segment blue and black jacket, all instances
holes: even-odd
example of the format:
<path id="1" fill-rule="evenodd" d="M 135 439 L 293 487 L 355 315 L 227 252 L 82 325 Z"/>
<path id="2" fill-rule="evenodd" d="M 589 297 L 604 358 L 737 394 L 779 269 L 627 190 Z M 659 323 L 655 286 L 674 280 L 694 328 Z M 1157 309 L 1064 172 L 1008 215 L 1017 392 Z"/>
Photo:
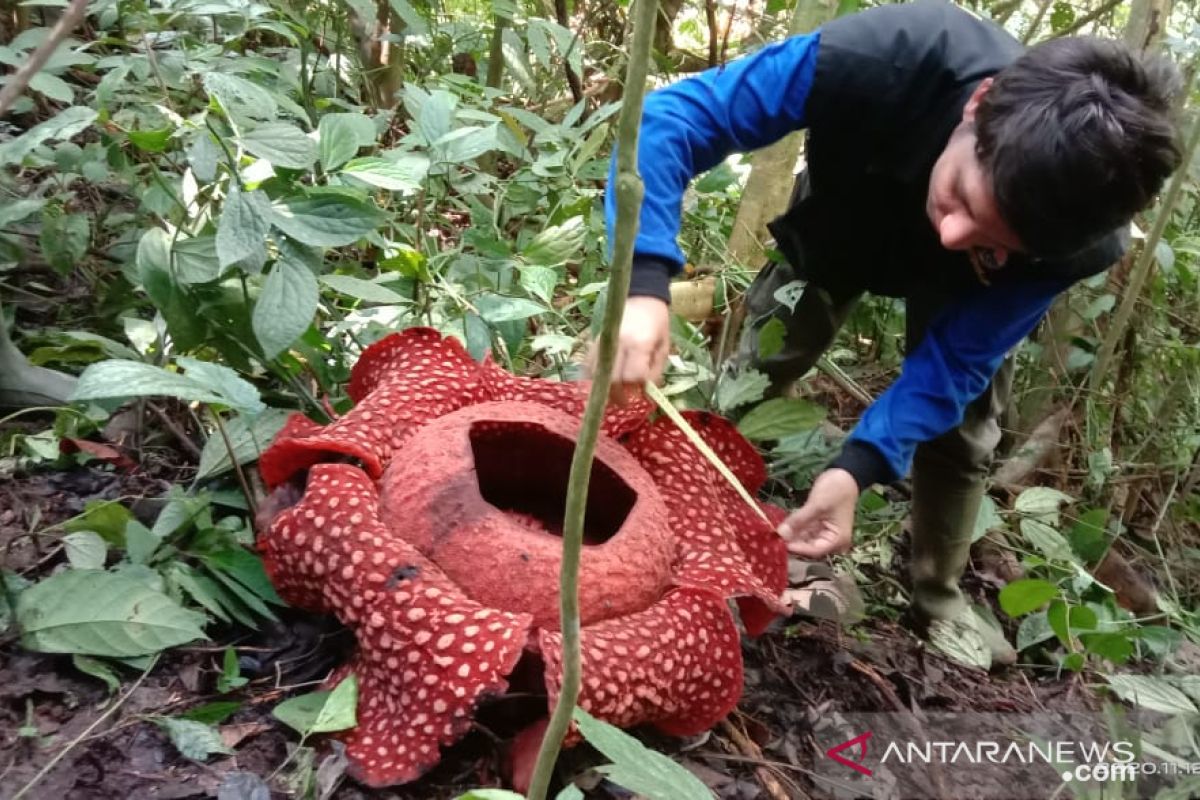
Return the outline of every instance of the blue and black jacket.
<path id="1" fill-rule="evenodd" d="M 645 185 L 630 293 L 669 299 L 668 282 L 685 261 L 678 243 L 682 198 L 690 180 L 733 154 L 767 146 L 793 131 L 807 130 L 806 160 L 811 191 L 769 227 L 777 246 L 799 275 L 836 296 L 866 291 L 899 297 L 926 281 L 951 290 L 955 297 L 904 361 L 900 377 L 867 409 L 834 464 L 852 472 L 860 486 L 894 481 L 908 473 L 916 446 L 958 426 L 966 405 L 983 392 L 1004 358 L 1039 322 L 1056 296 L 1076 280 L 1103 271 L 1123 254 L 1126 237 L 1116 232 L 1071 258 L 1049 261 L 1015 255 L 983 286 L 965 254 L 944 250 L 925 212 L 929 176 L 976 86 L 1020 56 L 1023 46 L 1001 29 L 941 0 L 921 0 L 913 4 L 885 6 L 835 20 L 813 34 L 796 36 L 649 94 L 645 104 L 637 162 Z M 610 234 L 615 217 L 614 191 L 605 198 Z"/>

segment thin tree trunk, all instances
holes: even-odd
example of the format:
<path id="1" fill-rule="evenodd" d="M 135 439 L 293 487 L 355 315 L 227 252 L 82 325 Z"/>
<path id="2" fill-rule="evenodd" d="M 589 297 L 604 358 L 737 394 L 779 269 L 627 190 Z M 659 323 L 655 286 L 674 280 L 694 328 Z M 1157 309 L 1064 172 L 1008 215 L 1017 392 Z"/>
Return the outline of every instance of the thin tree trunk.
<path id="1" fill-rule="evenodd" d="M 580 77 L 571 66 L 567 53 L 563 53 L 564 67 L 567 80 L 573 100 L 576 104 L 583 99 L 584 95 Z M 555 0 L 554 5 L 556 20 L 560 26 L 570 29 L 570 23 L 567 5 L 567 0 Z M 581 37 L 577 35 L 572 41 L 572 47 L 582 47 Z"/>
<path id="2" fill-rule="evenodd" d="M 705 0 L 705 13 L 708 31 L 708 50 L 709 68 L 714 67 L 718 64 L 719 50 L 719 39 L 720 35 L 717 18 L 717 5 L 716 0 Z"/>
<path id="3" fill-rule="evenodd" d="M 554 766 L 573 715 L 581 682 L 580 624 L 577 583 L 589 478 L 601 420 L 607 401 L 616 349 L 616 339 L 628 292 L 633 252 L 644 188 L 638 169 L 638 138 L 657 12 L 655 0 L 637 0 L 631 47 L 618 126 L 616 192 L 618 210 L 604 319 L 597 350 L 596 368 L 571 465 L 563 529 L 563 554 L 560 572 L 560 617 L 563 674 L 558 699 L 541 745 L 528 796 L 529 800 L 545 800 Z"/>
<path id="4" fill-rule="evenodd" d="M 494 13 L 494 28 L 490 46 L 486 86 L 499 90 L 503 74 L 503 34 L 509 23 L 509 18 Z"/>

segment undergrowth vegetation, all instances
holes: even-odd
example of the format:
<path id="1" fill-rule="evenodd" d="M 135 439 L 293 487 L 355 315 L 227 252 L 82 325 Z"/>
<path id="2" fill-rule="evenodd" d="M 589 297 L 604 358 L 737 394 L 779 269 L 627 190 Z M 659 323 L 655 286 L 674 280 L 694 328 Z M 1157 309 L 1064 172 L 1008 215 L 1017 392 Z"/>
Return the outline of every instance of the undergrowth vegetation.
<path id="1" fill-rule="evenodd" d="M 0 621 L 6 645 L 59 654 L 114 692 L 153 669 L 174 648 L 205 639 L 213 645 L 217 700 L 156 720 L 184 757 L 201 760 L 230 751 L 215 728 L 246 700 L 237 644 L 283 608 L 254 551 L 253 516 L 263 493 L 251 464 L 293 411 L 323 422 L 350 407 L 344 388 L 357 354 L 389 331 L 429 325 L 520 375 L 576 380 L 606 303 L 606 249 L 602 201 L 624 65 L 624 6 L 602 3 L 344 1 L 316 3 L 97 0 L 0 123 L 0 320 L 32 364 L 80 375 L 71 407 L 22 409 L 0 419 L 0 475 L 7 481 L 85 468 L 107 472 L 147 471 L 167 478 L 153 491 L 93 501 L 66 519 L 6 507 Z M 1166 213 L 1164 232 L 1141 265 L 1138 255 L 1070 292 L 1022 351 L 1006 459 L 976 527 L 976 538 L 1003 567 L 987 573 L 999 591 L 996 622 L 1012 632 L 1025 669 L 1040 675 L 1078 673 L 1108 683 L 1116 696 L 1163 712 L 1197 714 L 1200 682 L 1169 668 L 1183 646 L 1200 647 L 1200 176 L 1192 161 L 1173 205 L 1138 220 L 1143 233 Z M 799 397 L 763 401 L 764 375 L 721 376 L 730 347 L 723 324 L 758 265 L 734 261 L 728 245 L 751 158 L 726 163 L 694 183 L 685 202 L 683 242 L 694 286 L 707 287 L 707 306 L 673 320 L 674 347 L 664 391 L 677 405 L 738 414 L 740 430 L 769 454 L 771 490 L 782 505 L 795 505 L 865 401 L 885 387 L 902 359 L 903 306 L 883 298 L 860 304 L 822 368 L 802 384 Z M 867 617 L 854 627 L 868 637 L 872 619 L 899 617 L 907 599 L 901 564 L 906 498 L 903 487 L 864 494 L 859 547 L 841 565 L 863 592 Z M 280 774 L 297 797 L 329 796 L 309 736 L 354 725 L 354 681 L 285 701 L 273 713 L 300 736 Z M 1131 13 L 1124 4 L 994 2 L 977 7 L 1035 39 L 1075 30 L 1077 22 L 1102 34 L 1120 33 Z M 773 1 L 762 7 L 710 2 L 736 29 L 723 31 L 720 56 L 731 58 L 785 32 L 790 9 Z M 61 3 L 3 4 L 0 63 L 17 67 L 47 38 Z M 685 68 L 710 41 L 703 9 L 675 4 L 659 79 Z M 662 767 L 595 721 L 580 721 L 585 734 L 626 774 Z M 1163 44 L 1184 66 L 1197 64 L 1196 9 L 1178 4 Z M 1114 325 L 1131 273 L 1150 270 L 1129 324 Z M 987 664 L 981 641 L 937 642 L 959 661 Z"/>

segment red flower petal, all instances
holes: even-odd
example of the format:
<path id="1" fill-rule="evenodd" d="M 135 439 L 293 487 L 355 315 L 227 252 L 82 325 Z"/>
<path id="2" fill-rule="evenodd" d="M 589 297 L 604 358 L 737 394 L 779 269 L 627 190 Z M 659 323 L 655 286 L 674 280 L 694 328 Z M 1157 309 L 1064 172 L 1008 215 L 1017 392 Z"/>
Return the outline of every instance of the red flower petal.
<path id="1" fill-rule="evenodd" d="M 767 471 L 763 459 L 754 445 L 745 438 L 731 421 L 712 413 L 704 411 L 683 411 L 682 415 L 730 470 L 751 496 L 756 495 L 766 481 Z"/>
<path id="2" fill-rule="evenodd" d="M 307 433 L 285 429 L 260 459 L 260 470 L 268 486 L 275 486 L 295 473 L 336 454 L 357 458 L 371 477 L 378 477 L 394 451 L 422 424 L 485 397 L 479 367 L 456 340 L 450 339 L 429 328 L 412 328 L 393 334 L 366 349 L 352 372 L 349 394 L 358 401 L 356 407 L 339 420 Z"/>
<path id="3" fill-rule="evenodd" d="M 723 599 L 709 591 L 687 588 L 674 590 L 646 611 L 597 624 L 581 631 L 582 679 L 579 706 L 614 725 L 626 727 L 649 722 L 670 735 L 691 735 L 702 732 L 724 717 L 736 704 L 743 686 L 743 670 L 738 631 Z M 539 635 L 551 708 L 561 687 L 562 657 L 560 633 L 542 631 Z"/>
<path id="4" fill-rule="evenodd" d="M 511 400 L 535 402 L 566 413 L 577 420 L 582 417 L 591 385 L 589 381 L 563 382 L 514 376 L 489 360 L 484 366 L 484 380 L 488 388 L 489 397 L 494 400 Z M 644 424 L 654 404 L 640 394 L 625 407 L 613 406 L 606 408 L 601 428 L 609 436 L 618 437 Z"/>
<path id="5" fill-rule="evenodd" d="M 786 558 L 778 567 L 766 560 L 773 549 L 781 558 L 785 552 L 772 543 L 779 540 L 773 528 L 754 514 L 675 424 L 664 417 L 630 434 L 625 445 L 654 477 L 670 513 L 671 527 L 679 544 L 675 583 L 711 589 L 725 596 L 753 596 L 777 614 L 787 610 L 778 598 L 786 583 Z M 754 570 L 760 554 L 764 560 L 760 566 L 768 574 L 761 576 Z M 762 620 L 755 618 L 756 628 Z"/>
<path id="6" fill-rule="evenodd" d="M 514 668 L 527 640 L 532 617 L 486 608 L 466 597 L 434 564 L 380 523 L 375 485 L 360 469 L 346 464 L 320 464 L 311 470 L 304 500 L 280 514 L 260 542 L 274 583 L 284 597 L 319 611 L 332 610 L 342 622 L 355 631 L 360 647 L 351 669 L 359 679 L 358 727 L 344 736 L 356 778 L 374 787 L 413 780 L 439 760 L 439 747 L 453 743 L 468 730 L 474 708 L 483 697 L 507 690 L 506 675 Z"/>

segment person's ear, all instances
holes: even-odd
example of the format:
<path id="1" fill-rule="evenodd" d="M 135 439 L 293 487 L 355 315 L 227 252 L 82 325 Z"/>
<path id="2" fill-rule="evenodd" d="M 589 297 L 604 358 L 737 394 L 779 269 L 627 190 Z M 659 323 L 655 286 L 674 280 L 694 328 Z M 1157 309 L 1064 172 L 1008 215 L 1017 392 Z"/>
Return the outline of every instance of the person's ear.
<path id="1" fill-rule="evenodd" d="M 965 105 L 963 113 L 963 122 L 968 123 L 973 123 L 977 109 L 982 99 L 993 84 L 993 78 L 989 77 L 980 82 Z"/>

